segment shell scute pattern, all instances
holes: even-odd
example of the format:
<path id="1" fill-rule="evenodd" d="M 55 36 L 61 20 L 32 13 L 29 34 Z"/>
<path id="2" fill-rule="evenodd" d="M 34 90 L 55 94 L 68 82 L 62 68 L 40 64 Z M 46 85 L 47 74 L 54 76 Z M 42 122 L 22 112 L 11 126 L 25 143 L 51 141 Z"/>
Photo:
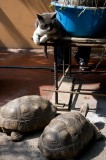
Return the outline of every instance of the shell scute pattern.
<path id="1" fill-rule="evenodd" d="M 18 115 L 19 113 L 21 114 L 17 116 L 20 117 L 20 120 L 29 119 L 31 119 L 31 115 L 30 106 L 27 105 L 27 104 L 23 104 L 19 106 L 18 111 Z"/>
<path id="2" fill-rule="evenodd" d="M 71 112 L 64 114 L 58 116 L 52 120 L 49 124 L 44 130 L 41 136 L 40 136 L 38 145 L 42 153 L 49 159 L 68 159 L 75 158 L 87 145 L 95 136 L 98 132 L 94 126 L 94 125 L 90 123 L 90 121 L 85 118 L 82 114 L 77 111 L 71 111 Z M 100 135 L 101 137 L 101 134 Z"/>
<path id="3" fill-rule="evenodd" d="M 17 138 L 16 133 L 18 132 L 17 136 L 22 137 L 20 136 L 19 135 L 19 131 L 22 135 L 22 133 L 34 130 L 43 129 L 50 121 L 51 120 L 56 116 L 56 107 L 54 107 L 52 103 L 48 100 L 39 96 L 35 95 L 31 95 L 29 96 L 25 96 L 17 98 L 9 102 L 2 107 L 1 106 L 0 113 L 0 129 L 1 127 L 3 131 L 8 132 L 8 130 L 15 131 L 14 137 L 13 140 Z M 18 141 L 18 138 L 17 139 Z"/>
<path id="4" fill-rule="evenodd" d="M 15 122 L 15 124 L 17 122 L 16 118 L 17 120 L 17 115 L 15 111 L 14 112 L 14 108 L 10 109 L 9 106 L 5 106 L 7 107 L 1 107 L 0 114 L 0 127 L 3 127 L 7 129 L 11 129 L 12 127 L 13 125 L 14 127 L 13 123 Z M 14 121 L 16 120 L 16 122 Z"/>
<path id="5" fill-rule="evenodd" d="M 10 120 L 10 124 L 9 127 L 10 125 L 9 129 L 17 130 L 19 124 L 19 120 Z M 8 127 L 9 126 L 5 127 L 8 128 Z"/>

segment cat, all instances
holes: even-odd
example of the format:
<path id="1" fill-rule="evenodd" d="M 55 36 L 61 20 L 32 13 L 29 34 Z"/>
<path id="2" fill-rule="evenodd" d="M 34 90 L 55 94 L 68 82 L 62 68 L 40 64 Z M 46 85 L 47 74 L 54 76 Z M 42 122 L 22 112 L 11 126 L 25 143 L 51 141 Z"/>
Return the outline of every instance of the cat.
<path id="1" fill-rule="evenodd" d="M 53 13 L 49 13 L 37 14 L 37 17 L 35 30 L 32 38 L 33 38 L 34 43 L 38 45 L 41 43 L 43 43 L 47 42 L 47 40 L 51 39 L 55 39 L 60 38 L 64 35 L 61 27 L 60 26 L 60 25 L 56 18 L 56 12 L 51 12 Z"/>

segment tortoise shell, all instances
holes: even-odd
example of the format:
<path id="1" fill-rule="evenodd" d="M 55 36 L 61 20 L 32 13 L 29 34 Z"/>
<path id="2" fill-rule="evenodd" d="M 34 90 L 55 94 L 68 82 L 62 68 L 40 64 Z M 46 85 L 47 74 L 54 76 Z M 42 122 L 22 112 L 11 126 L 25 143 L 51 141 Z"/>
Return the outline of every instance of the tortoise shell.
<path id="1" fill-rule="evenodd" d="M 84 148 L 93 137 L 94 135 L 95 128 L 82 114 L 77 111 L 71 111 L 71 112 L 63 114 L 60 115 L 53 119 L 49 124 L 44 130 L 44 131 L 40 137 L 39 142 L 39 147 L 40 149 L 47 158 L 52 159 L 70 159 L 76 157 Z"/>
<path id="2" fill-rule="evenodd" d="M 26 132 L 38 129 L 42 129 L 43 128 L 49 123 L 51 119 L 55 117 L 56 113 L 56 108 L 54 108 L 54 107 L 50 101 L 45 99 L 40 96 L 36 95 L 31 95 L 29 96 L 25 96 L 18 98 L 15 99 L 9 102 L 3 106 L 1 107 L 0 112 L 0 128 L 8 130 L 12 130 L 17 131 L 15 130 L 22 132 Z"/>

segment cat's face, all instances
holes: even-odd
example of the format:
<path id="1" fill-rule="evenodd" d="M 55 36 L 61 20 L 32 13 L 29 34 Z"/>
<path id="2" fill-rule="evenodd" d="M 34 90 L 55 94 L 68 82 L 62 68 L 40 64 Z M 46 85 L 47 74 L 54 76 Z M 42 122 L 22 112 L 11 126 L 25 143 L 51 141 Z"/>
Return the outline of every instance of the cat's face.
<path id="1" fill-rule="evenodd" d="M 46 13 L 42 14 L 37 14 L 38 22 L 39 27 L 43 30 L 48 31 L 46 32 L 51 32 L 56 26 L 56 13 Z"/>

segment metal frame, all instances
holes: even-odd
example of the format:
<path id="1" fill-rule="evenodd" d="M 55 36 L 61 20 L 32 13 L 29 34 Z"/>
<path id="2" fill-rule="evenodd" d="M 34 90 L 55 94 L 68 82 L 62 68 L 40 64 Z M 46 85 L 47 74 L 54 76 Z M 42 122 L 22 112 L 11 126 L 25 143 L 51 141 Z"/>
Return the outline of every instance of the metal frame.
<path id="1" fill-rule="evenodd" d="M 69 37 L 64 37 L 60 40 L 61 39 L 53 40 L 51 41 L 46 44 L 46 46 L 53 46 L 54 50 L 54 83 L 55 89 L 50 91 L 54 91 L 55 93 L 55 104 L 58 104 L 58 93 L 61 92 L 66 93 L 68 92 L 60 91 L 59 92 L 59 88 L 61 84 L 62 83 L 64 78 L 67 75 L 68 71 L 71 78 L 71 72 L 72 74 L 71 67 L 71 59 L 72 47 L 86 46 L 95 47 L 101 47 L 105 48 L 105 54 L 106 52 L 106 38 L 85 38 Z M 59 83 L 58 85 L 58 76 L 57 59 L 57 47 L 59 46 L 65 46 L 70 47 L 70 51 L 69 56 L 70 56 L 69 60 L 70 59 L 67 69 L 65 70 L 64 58 L 63 59 L 63 74 Z M 75 80 L 76 79 L 72 78 L 72 84 L 71 91 L 67 93 L 70 93 L 70 97 L 68 106 L 68 110 L 71 110 L 71 106 L 73 94 L 77 94 L 78 93 L 74 92 L 74 84 Z M 77 71 L 76 73 L 82 73 L 78 71 Z M 86 72 L 89 73 L 93 73 L 91 72 Z M 78 94 L 80 94 L 79 92 Z M 64 57 L 64 54 L 63 56 Z"/>

